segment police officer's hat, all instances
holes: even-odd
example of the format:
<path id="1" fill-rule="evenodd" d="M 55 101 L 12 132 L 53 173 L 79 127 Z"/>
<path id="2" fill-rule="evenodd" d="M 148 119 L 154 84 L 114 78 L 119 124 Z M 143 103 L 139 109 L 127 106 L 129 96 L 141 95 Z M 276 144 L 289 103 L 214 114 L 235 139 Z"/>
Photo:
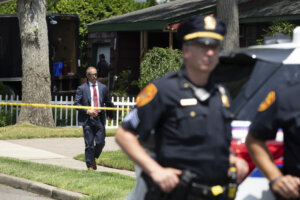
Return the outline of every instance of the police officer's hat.
<path id="1" fill-rule="evenodd" d="M 219 19 L 216 18 L 212 16 L 195 16 L 190 18 L 181 24 L 178 29 L 178 35 L 183 44 L 184 43 L 185 43 L 193 41 L 202 43 L 206 45 L 221 45 L 223 40 L 226 33 L 226 27 L 224 23 Z"/>

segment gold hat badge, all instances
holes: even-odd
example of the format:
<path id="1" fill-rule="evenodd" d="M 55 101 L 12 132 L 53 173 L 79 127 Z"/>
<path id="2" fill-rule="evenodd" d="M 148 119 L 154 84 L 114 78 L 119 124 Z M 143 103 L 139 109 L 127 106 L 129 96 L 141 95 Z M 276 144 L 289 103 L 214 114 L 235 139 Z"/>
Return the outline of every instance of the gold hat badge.
<path id="1" fill-rule="evenodd" d="M 205 24 L 204 28 L 207 30 L 215 30 L 216 28 L 216 23 L 217 25 L 216 20 L 216 19 L 211 16 L 206 16 L 204 19 Z"/>

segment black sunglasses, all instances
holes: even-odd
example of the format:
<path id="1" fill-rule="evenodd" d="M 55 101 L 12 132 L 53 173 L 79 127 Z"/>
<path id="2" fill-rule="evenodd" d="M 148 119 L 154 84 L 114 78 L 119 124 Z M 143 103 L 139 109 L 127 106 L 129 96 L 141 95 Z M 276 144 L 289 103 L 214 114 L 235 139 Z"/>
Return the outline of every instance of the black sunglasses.
<path id="1" fill-rule="evenodd" d="M 97 76 L 97 74 L 87 74 L 91 77 Z"/>

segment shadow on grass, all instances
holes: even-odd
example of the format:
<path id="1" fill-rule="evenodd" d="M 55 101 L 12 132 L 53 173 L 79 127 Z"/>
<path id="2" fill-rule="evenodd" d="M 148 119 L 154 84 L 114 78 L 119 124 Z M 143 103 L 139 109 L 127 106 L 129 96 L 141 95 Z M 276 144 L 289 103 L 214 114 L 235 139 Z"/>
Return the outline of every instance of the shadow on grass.
<path id="1" fill-rule="evenodd" d="M 97 160 L 97 164 L 103 166 L 118 169 L 122 169 L 131 171 L 135 171 L 134 164 L 121 150 L 116 150 L 118 151 L 106 151 L 102 152 L 100 156 Z M 74 157 L 74 159 L 79 160 L 85 162 L 85 155 L 83 154 L 77 155 L 79 156 Z"/>

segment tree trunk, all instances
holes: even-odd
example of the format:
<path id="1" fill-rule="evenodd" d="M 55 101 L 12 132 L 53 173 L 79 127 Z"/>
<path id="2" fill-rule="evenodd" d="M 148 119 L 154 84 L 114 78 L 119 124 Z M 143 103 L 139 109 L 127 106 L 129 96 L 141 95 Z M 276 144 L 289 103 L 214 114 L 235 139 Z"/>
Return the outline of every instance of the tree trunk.
<path id="1" fill-rule="evenodd" d="M 48 33 L 46 19 L 46 0 L 17 0 L 19 24 L 22 50 L 22 70 L 23 74 L 22 85 L 22 102 L 27 103 L 38 103 L 49 104 L 51 100 L 51 81 L 49 69 L 49 60 Z M 18 123 L 28 122 L 37 125 L 42 126 L 55 127 L 51 108 L 22 107 L 18 119 Z"/>
<path id="2" fill-rule="evenodd" d="M 230 50 L 239 47 L 239 23 L 238 4 L 238 0 L 217 0 L 217 17 L 221 19 L 226 25 L 227 29 L 227 34 L 226 34 L 223 48 L 226 50 Z"/>

